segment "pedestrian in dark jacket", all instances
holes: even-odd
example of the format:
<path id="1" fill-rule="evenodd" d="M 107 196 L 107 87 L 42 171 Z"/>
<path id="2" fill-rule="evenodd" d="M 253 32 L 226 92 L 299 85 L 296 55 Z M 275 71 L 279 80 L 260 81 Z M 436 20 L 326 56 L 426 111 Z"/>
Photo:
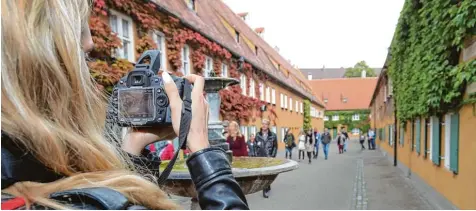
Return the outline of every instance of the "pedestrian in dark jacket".
<path id="1" fill-rule="evenodd" d="M 332 141 L 332 137 L 329 132 L 327 127 L 325 130 L 323 134 L 321 136 L 321 140 L 323 147 L 323 151 L 325 156 L 325 160 L 329 159 L 328 158 L 328 154 L 330 142 Z"/>
<path id="2" fill-rule="evenodd" d="M 338 131 L 337 140 L 336 139 L 339 151 L 339 155 L 340 154 L 344 153 L 344 147 L 345 141 L 346 139 L 344 135 L 339 132 Z"/>
<path id="3" fill-rule="evenodd" d="M 263 118 L 262 123 L 262 127 L 260 131 L 257 135 L 256 137 L 256 141 L 257 149 L 256 153 L 258 157 L 276 157 L 277 151 L 277 145 L 278 143 L 276 134 L 270 131 L 269 128 L 269 120 Z M 269 197 L 270 185 L 263 190 L 263 195 L 264 199 Z"/>
<path id="4" fill-rule="evenodd" d="M 180 208 L 157 185 L 157 179 L 150 177 L 158 174 L 159 164 L 143 156 L 146 146 L 158 140 L 169 140 L 175 138 L 179 132 L 181 111 L 193 110 L 187 144 L 193 155 L 186 161 L 201 209 L 248 209 L 246 199 L 241 188 L 234 178 L 224 150 L 209 147 L 207 123 L 208 117 L 208 105 L 203 95 L 205 81 L 202 76 L 188 75 L 183 78 L 193 84 L 191 108 L 182 109 L 184 105 L 189 106 L 189 102 L 183 103 L 172 77 L 165 70 L 161 75 L 171 114 L 172 127 L 159 126 L 143 128 L 133 128 L 122 138 L 110 127 L 104 127 L 103 116 L 109 108 L 105 103 L 102 95 L 91 78 L 84 56 L 92 49 L 93 43 L 88 25 L 91 1 L 83 0 L 68 1 L 60 0 L 49 0 L 45 3 L 28 1 L 6 0 L 2 2 L 2 40 L 9 40 L 2 43 L 2 78 L 8 78 L 8 83 L 1 83 L 2 91 L 1 183 L 2 193 L 2 209 L 85 209 L 89 210 L 106 209 L 118 210 L 123 209 L 175 209 Z M 136 101 L 136 106 L 147 108 L 146 102 Z M 112 104 L 121 103 L 112 98 Z M 143 110 L 149 114 L 156 110 Z M 107 118 L 108 122 L 116 120 Z"/>
<path id="5" fill-rule="evenodd" d="M 285 148 L 286 148 L 285 157 L 287 159 L 289 153 L 289 159 L 292 159 L 292 151 L 295 145 L 295 140 L 294 136 L 291 131 L 292 130 L 288 129 L 284 138 Z"/>
<path id="6" fill-rule="evenodd" d="M 227 139 L 227 143 L 228 143 L 233 153 L 233 156 L 240 157 L 244 156 L 248 156 L 248 152 L 246 143 L 244 137 L 240 132 L 238 123 L 234 121 L 232 121 L 229 126 L 228 130 L 230 134 L 229 135 Z"/>

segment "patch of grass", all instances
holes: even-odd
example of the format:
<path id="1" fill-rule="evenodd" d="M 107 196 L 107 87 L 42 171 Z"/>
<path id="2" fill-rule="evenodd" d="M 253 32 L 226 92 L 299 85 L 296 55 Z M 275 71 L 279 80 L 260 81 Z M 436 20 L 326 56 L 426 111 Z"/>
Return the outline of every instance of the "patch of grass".
<path id="1" fill-rule="evenodd" d="M 279 165 L 284 163 L 285 161 L 286 160 L 268 158 L 256 157 L 233 157 L 232 168 L 249 169 L 266 167 Z M 173 171 L 189 171 L 186 167 L 185 160 L 179 160 L 174 164 Z M 169 161 L 162 161 L 160 168 L 161 172 L 168 165 Z"/>

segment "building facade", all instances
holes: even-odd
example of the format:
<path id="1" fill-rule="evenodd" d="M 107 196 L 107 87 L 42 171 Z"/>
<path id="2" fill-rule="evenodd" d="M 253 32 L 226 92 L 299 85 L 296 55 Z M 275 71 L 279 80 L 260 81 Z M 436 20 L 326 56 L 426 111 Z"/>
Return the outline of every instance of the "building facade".
<path id="1" fill-rule="evenodd" d="M 366 133 L 370 127 L 369 120 L 370 120 L 369 116 L 370 112 L 368 108 L 372 95 L 374 89 L 376 84 L 377 78 L 373 77 L 371 78 L 338 78 L 330 79 L 310 80 L 309 82 L 313 88 L 314 92 L 323 101 L 326 106 L 325 112 L 318 114 L 324 118 L 324 126 L 329 129 L 334 137 L 341 128 L 345 128 L 351 136 L 355 137 L 362 133 Z"/>
<path id="2" fill-rule="evenodd" d="M 238 121 L 245 137 L 260 130 L 262 118 L 271 119 L 271 129 L 277 133 L 280 141 L 279 148 L 283 149 L 282 137 L 285 130 L 289 128 L 297 135 L 303 125 L 304 101 L 310 101 L 312 110 L 316 111 L 311 118 L 312 126 L 321 129 L 323 125 L 323 118 L 316 113 L 324 111 L 324 104 L 314 95 L 310 86 L 304 76 L 263 40 L 259 34 L 245 23 L 242 17 L 237 15 L 220 0 L 204 0 L 150 1 L 146 2 L 138 0 L 120 2 L 114 1 L 94 0 L 90 24 L 91 30 L 96 49 L 91 54 L 90 68 L 93 76 L 104 89 L 110 89 L 122 75 L 131 69 L 134 62 L 146 49 L 157 49 L 161 51 L 161 71 L 168 71 L 179 76 L 189 74 L 197 74 L 207 77 L 215 76 L 222 77 L 231 77 L 240 79 L 240 84 L 228 88 L 221 93 L 222 98 L 221 115 L 223 119 Z"/>
<path id="3" fill-rule="evenodd" d="M 401 122 L 395 117 L 395 100 L 393 84 L 387 68 L 390 58 L 387 57 L 387 61 L 379 78 L 370 104 L 371 114 L 371 127 L 376 129 L 376 142 L 380 149 L 393 159 L 397 159 L 398 166 L 402 168 L 410 178 L 415 177 L 425 186 L 429 187 L 445 198 L 452 205 L 460 209 L 476 209 L 476 158 L 476 138 L 473 133 L 476 128 L 475 102 L 466 104 L 455 110 L 440 114 L 430 114 L 419 116 L 409 121 Z M 476 58 L 476 40 L 474 36 L 467 41 L 460 55 L 460 63 L 474 62 Z M 476 82 L 468 84 L 463 94 L 463 102 L 475 97 L 476 89 Z"/>

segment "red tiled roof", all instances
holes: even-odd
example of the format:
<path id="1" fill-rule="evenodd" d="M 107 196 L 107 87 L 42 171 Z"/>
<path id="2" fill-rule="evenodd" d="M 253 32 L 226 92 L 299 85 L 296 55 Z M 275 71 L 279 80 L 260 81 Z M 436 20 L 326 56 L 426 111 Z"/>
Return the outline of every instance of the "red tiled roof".
<path id="1" fill-rule="evenodd" d="M 372 77 L 370 78 L 347 78 L 331 79 L 311 80 L 309 81 L 313 89 L 315 94 L 319 96 L 325 102 L 327 98 L 326 110 L 353 110 L 368 109 L 372 96 L 375 87 L 377 82 L 377 77 Z M 347 98 L 347 102 L 343 102 L 343 98 Z"/>
<path id="2" fill-rule="evenodd" d="M 298 82 L 291 77 L 285 76 L 283 72 L 275 67 L 269 58 L 271 58 L 278 62 L 282 68 L 286 69 L 305 86 L 311 89 L 311 87 L 304 76 L 266 42 L 221 0 L 202 0 L 196 1 L 197 12 L 191 11 L 183 0 L 154 0 L 156 4 L 163 8 L 175 16 L 178 17 L 187 24 L 192 26 L 216 42 L 244 57 L 248 61 L 258 68 L 264 71 L 268 74 L 278 79 L 283 86 L 289 86 L 299 93 L 324 106 L 321 100 L 311 92 L 305 91 Z M 243 36 L 249 39 L 253 44 L 258 46 L 258 55 L 244 42 L 237 43 L 233 35 L 228 30 L 221 21 L 222 17 Z"/>

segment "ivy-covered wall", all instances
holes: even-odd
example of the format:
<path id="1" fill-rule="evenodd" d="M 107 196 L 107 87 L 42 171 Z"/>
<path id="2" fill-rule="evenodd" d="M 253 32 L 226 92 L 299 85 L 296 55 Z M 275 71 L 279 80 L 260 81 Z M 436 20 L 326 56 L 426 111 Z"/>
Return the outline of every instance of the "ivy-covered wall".
<path id="1" fill-rule="evenodd" d="M 405 121 L 420 116 L 440 115 L 452 110 L 457 109 L 461 106 L 465 88 L 467 84 L 476 81 L 476 60 L 459 63 L 460 54 L 466 38 L 476 35 L 476 0 L 433 0 L 429 1 L 417 0 L 406 0 L 397 26 L 391 46 L 389 66 L 389 76 L 393 82 L 399 121 Z"/>
<path id="2" fill-rule="evenodd" d="M 336 128 L 339 126 L 347 126 L 348 130 L 353 130 L 351 129 L 357 128 L 361 130 L 361 131 L 365 133 L 369 130 L 370 126 L 370 120 L 369 118 L 370 110 L 352 110 L 350 111 L 327 111 L 326 110 L 325 115 L 330 119 L 324 122 L 325 129 L 326 128 L 330 128 L 328 129 Z M 355 114 L 359 114 L 359 120 L 354 121 L 352 118 Z M 334 115 L 338 115 L 339 116 L 339 120 L 335 121 L 331 120 Z"/>

